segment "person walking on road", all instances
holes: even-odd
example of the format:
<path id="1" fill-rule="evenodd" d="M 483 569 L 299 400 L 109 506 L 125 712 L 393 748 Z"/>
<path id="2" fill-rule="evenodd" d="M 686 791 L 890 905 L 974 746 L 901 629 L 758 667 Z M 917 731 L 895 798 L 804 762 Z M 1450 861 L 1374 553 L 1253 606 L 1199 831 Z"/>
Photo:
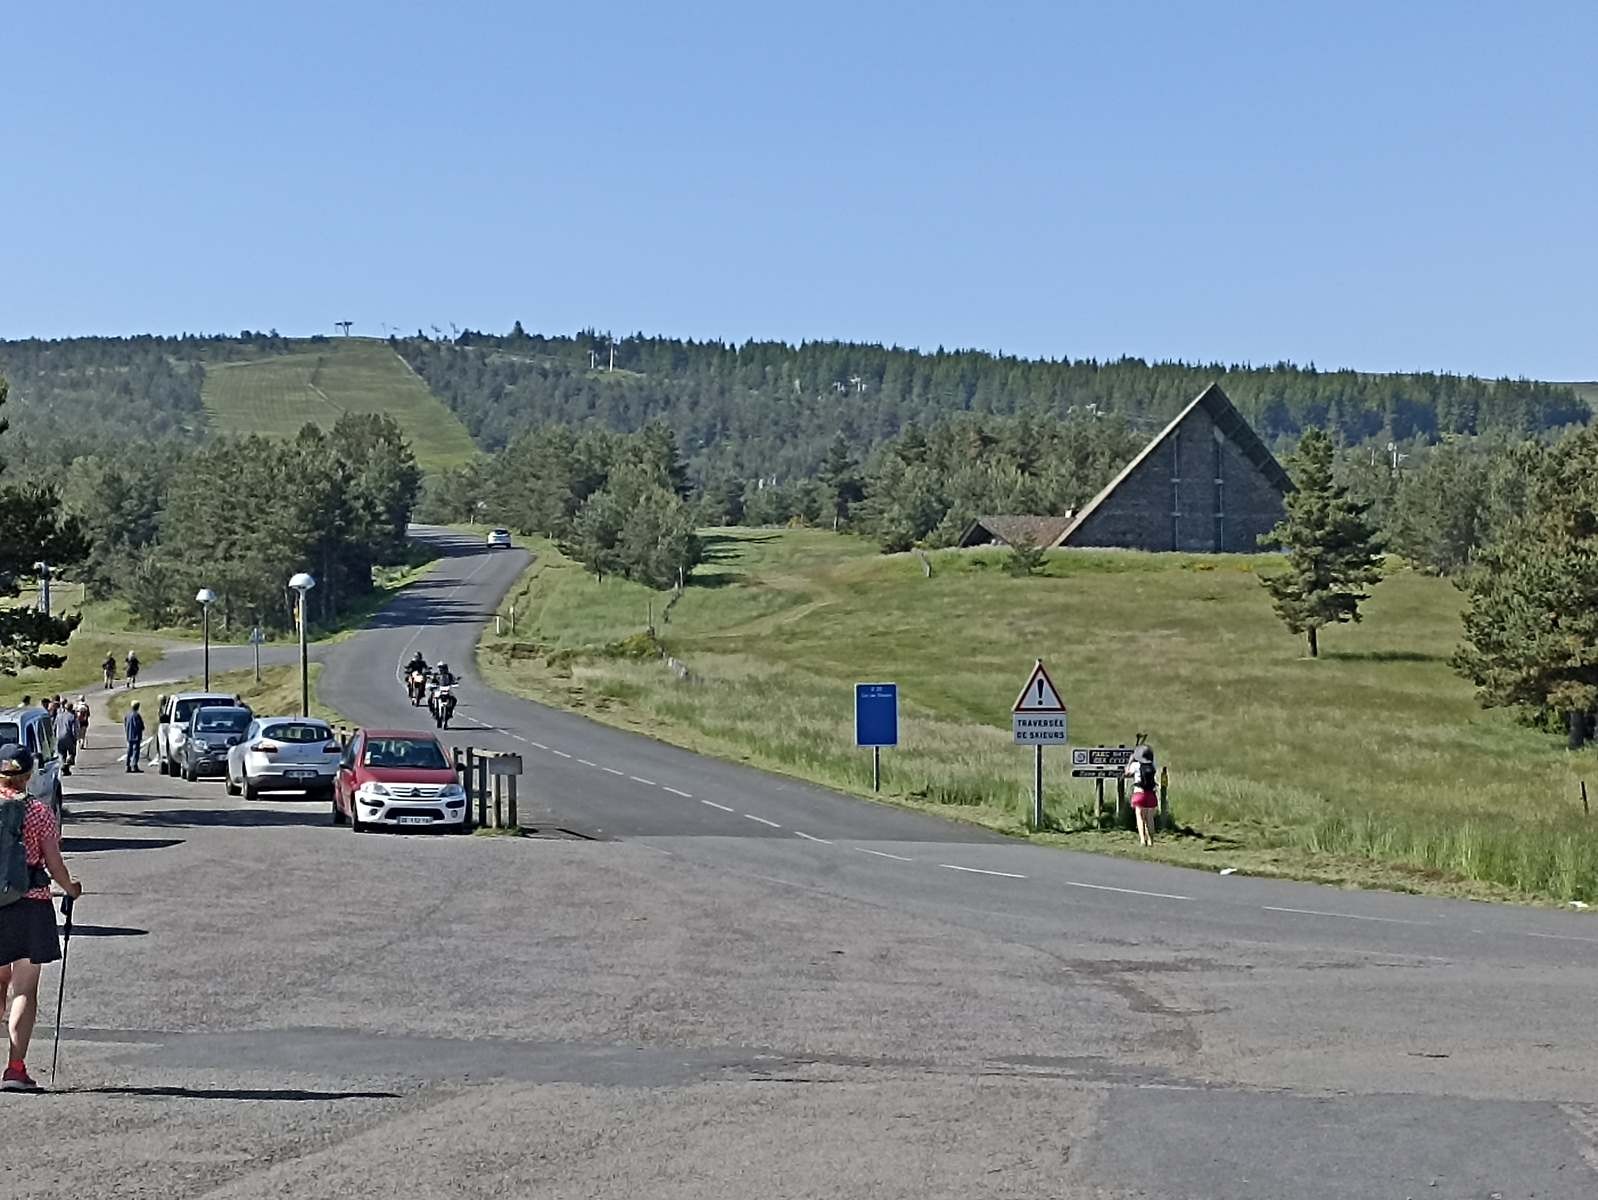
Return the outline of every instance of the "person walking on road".
<path id="1" fill-rule="evenodd" d="M 1132 757 L 1125 768 L 1125 774 L 1133 779 L 1133 789 L 1131 802 L 1141 846 L 1152 846 L 1158 813 L 1158 793 L 1152 748 L 1144 743 L 1134 747 Z"/>
<path id="2" fill-rule="evenodd" d="M 0 1091 L 42 1091 L 26 1070 L 25 1060 L 37 1014 L 41 966 L 62 958 L 49 885 L 52 879 L 73 899 L 82 894 L 81 884 L 72 878 L 60 854 L 60 828 L 49 807 L 28 794 L 27 787 L 34 766 L 31 752 L 17 744 L 0 746 L 0 891 L 20 883 L 22 897 L 0 907 L 0 1010 L 7 1014 L 8 1054 Z M 10 878 L 15 867 L 20 879 Z"/>
<path id="3" fill-rule="evenodd" d="M 104 690 L 111 690 L 114 686 L 116 679 L 116 661 L 114 655 L 109 651 L 102 664 Z"/>
<path id="4" fill-rule="evenodd" d="M 61 774 L 70 775 L 75 764 L 78 742 L 78 730 L 76 713 L 73 705 L 64 701 L 56 706 L 53 729 L 57 753 L 62 763 Z"/>
<path id="5" fill-rule="evenodd" d="M 127 654 L 125 663 L 126 687 L 130 689 L 136 687 L 140 664 L 139 659 L 134 651 L 130 650 Z"/>
<path id="6" fill-rule="evenodd" d="M 139 755 L 144 737 L 145 727 L 143 718 L 139 711 L 139 702 L 134 700 L 124 721 L 124 729 L 127 742 L 125 771 L 130 772 L 140 772 Z"/>
<path id="7" fill-rule="evenodd" d="M 87 734 L 91 713 L 90 707 L 84 695 L 80 695 L 74 706 L 74 712 L 77 719 L 78 750 L 87 749 Z"/>

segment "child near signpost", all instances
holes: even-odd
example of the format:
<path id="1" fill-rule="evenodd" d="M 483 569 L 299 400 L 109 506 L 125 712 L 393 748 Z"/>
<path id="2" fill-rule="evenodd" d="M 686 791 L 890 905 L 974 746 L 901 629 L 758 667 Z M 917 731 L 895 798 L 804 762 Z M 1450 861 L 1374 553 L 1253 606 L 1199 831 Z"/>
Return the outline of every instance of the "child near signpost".
<path id="1" fill-rule="evenodd" d="M 1152 846 L 1154 833 L 1157 823 L 1159 804 L 1155 762 L 1151 747 L 1146 744 L 1139 744 L 1134 748 L 1132 756 L 1125 769 L 1125 774 L 1133 779 L 1133 789 L 1131 802 L 1141 845 Z"/>

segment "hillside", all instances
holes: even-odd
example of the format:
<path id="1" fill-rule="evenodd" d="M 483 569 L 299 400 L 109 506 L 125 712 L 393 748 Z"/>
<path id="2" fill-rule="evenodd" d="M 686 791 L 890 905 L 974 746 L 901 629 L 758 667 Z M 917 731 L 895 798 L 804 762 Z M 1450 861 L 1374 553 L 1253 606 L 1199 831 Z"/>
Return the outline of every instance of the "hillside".
<path id="1" fill-rule="evenodd" d="M 1582 818 L 1574 763 L 1558 741 L 1477 706 L 1470 687 L 1447 664 L 1459 636 L 1459 594 L 1447 581 L 1401 570 L 1375 588 L 1363 625 L 1326 631 L 1324 658 L 1311 662 L 1275 618 L 1257 579 L 1269 557 L 1152 555 L 1086 551 L 1052 553 L 1044 578 L 1011 578 L 999 552 L 934 552 L 930 579 L 910 555 L 879 556 L 861 540 L 818 531 L 708 530 L 714 559 L 662 621 L 660 595 L 612 577 L 600 584 L 543 542 L 533 571 L 514 592 L 518 632 L 485 637 L 481 661 L 496 684 L 694 748 L 869 795 L 870 754 L 852 747 L 850 685 L 859 680 L 898 680 L 903 700 L 900 748 L 884 752 L 885 790 L 895 799 L 1017 832 L 1030 787 L 1030 755 L 1011 744 L 1007 712 L 1035 657 L 1045 657 L 1070 706 L 1073 744 L 1126 743 L 1142 729 L 1170 768 L 1174 812 L 1201 836 L 1162 840 L 1153 853 L 1172 861 L 1394 887 L 1591 899 L 1598 888 L 1598 848 Z M 1062 756 L 1048 760 L 1049 815 L 1067 830 L 1077 826 L 1093 787 L 1069 780 Z M 664 650 L 687 664 L 693 679 L 683 683 L 639 639 L 652 598 Z M 1134 838 L 1116 831 L 1054 835 L 1075 848 L 1137 853 Z"/>
<path id="2" fill-rule="evenodd" d="M 208 365 L 201 393 L 210 428 L 220 433 L 290 436 L 308 422 L 327 428 L 343 413 L 385 412 L 396 420 L 410 440 L 419 464 L 430 472 L 458 465 L 473 457 L 476 450 L 464 426 L 384 342 L 369 339 L 342 338 L 314 343 L 290 341 L 287 352 L 241 362 Z"/>

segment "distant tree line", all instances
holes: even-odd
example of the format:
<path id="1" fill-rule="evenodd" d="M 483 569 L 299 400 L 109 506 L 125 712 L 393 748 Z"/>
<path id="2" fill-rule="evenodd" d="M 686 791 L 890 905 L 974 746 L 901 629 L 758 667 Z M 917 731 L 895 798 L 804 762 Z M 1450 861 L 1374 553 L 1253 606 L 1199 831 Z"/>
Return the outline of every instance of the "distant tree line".
<path id="1" fill-rule="evenodd" d="M 1530 436 L 1588 420 L 1591 412 L 1570 388 L 1525 380 L 1488 380 L 1442 373 L 1386 374 L 1320 370 L 1284 363 L 1258 367 L 1208 363 L 1027 359 L 978 351 L 917 351 L 859 343 L 706 342 L 635 335 L 615 339 L 593 330 L 570 336 L 529 335 L 519 324 L 506 336 L 464 331 L 452 340 L 422 337 L 391 340 L 395 348 L 462 419 L 479 443 L 494 450 L 531 425 L 596 423 L 630 433 L 658 420 L 677 433 L 695 478 L 709 489 L 733 480 L 813 477 L 838 432 L 862 456 L 915 424 L 926 427 L 949 415 L 1026 416 L 1039 421 L 1112 414 L 1148 437 L 1212 381 L 1222 382 L 1232 400 L 1268 442 L 1286 448 L 1307 428 L 1323 428 L 1341 443 L 1431 441 L 1448 434 Z"/>
<path id="2" fill-rule="evenodd" d="M 312 620 L 331 621 L 373 591 L 373 565 L 402 561 L 406 555 L 406 528 L 421 487 L 421 473 L 397 424 L 385 415 L 343 415 L 329 432 L 308 424 L 294 439 L 215 438 L 197 447 L 175 442 L 105 449 L 77 459 L 63 475 L 63 507 L 85 532 L 89 548 L 75 571 L 93 597 L 122 597 L 137 619 L 154 626 L 190 621 L 194 612 L 193 595 L 202 585 L 218 592 L 217 616 L 225 628 L 245 622 L 283 630 L 293 623 L 293 607 L 285 581 L 296 570 L 309 570 L 318 580 L 307 601 Z"/>

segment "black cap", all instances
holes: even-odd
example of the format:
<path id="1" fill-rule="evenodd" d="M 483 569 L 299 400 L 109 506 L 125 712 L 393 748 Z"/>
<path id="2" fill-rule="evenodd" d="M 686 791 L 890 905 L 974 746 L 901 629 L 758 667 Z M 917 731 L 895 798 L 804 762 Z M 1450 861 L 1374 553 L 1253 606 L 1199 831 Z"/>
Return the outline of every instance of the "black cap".
<path id="1" fill-rule="evenodd" d="M 33 756 L 29 750 L 19 744 L 11 743 L 0 747 L 0 775 L 14 776 L 28 774 L 34 769 Z"/>

